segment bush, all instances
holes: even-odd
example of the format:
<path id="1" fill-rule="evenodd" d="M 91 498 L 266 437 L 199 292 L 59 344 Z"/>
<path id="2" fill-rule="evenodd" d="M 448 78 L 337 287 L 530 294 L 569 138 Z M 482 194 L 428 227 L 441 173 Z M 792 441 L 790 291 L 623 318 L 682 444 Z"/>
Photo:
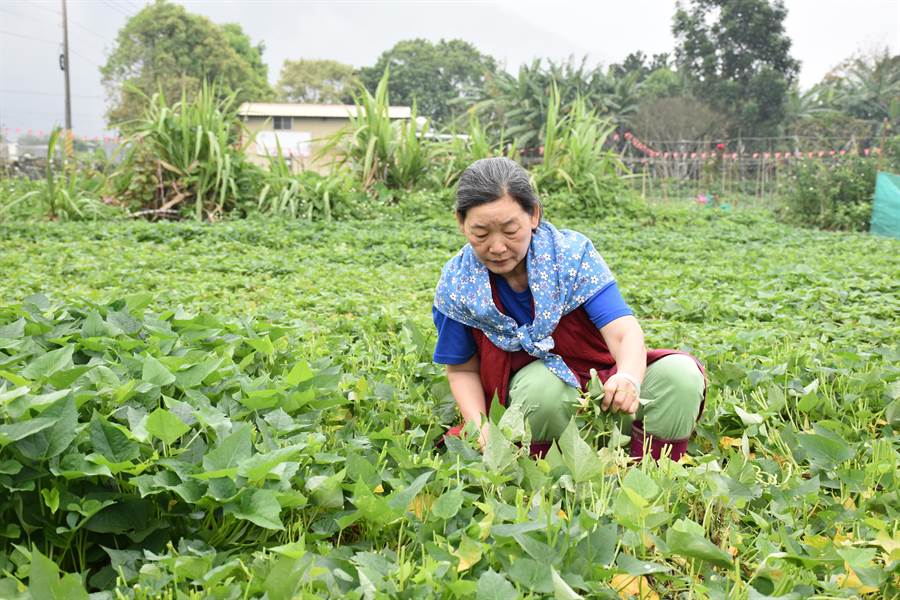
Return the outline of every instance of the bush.
<path id="1" fill-rule="evenodd" d="M 44 179 L 31 181 L 26 179 L 10 180 L 0 199 L 0 218 L 47 218 L 51 220 L 76 220 L 109 218 L 122 213 L 116 208 L 101 201 L 107 178 L 103 173 L 90 166 L 81 169 L 73 158 L 60 166 L 55 157 L 61 129 L 57 127 L 50 136 L 44 170 Z"/>
<path id="2" fill-rule="evenodd" d="M 491 144 L 489 135 L 474 112 L 469 115 L 468 129 L 465 135 L 457 135 L 454 130 L 449 133 L 450 137 L 444 142 L 438 144 L 434 154 L 435 162 L 439 166 L 433 176 L 433 187 L 438 190 L 456 185 L 463 171 L 474 162 L 481 159 L 500 155 L 505 145 L 505 141 L 501 133 L 499 144 L 495 147 Z M 515 158 L 514 150 L 510 157 Z"/>
<path id="3" fill-rule="evenodd" d="M 876 168 L 873 160 L 854 156 L 831 164 L 812 161 L 800 162 L 793 175 L 793 190 L 789 193 L 782 214 L 787 220 L 828 230 L 864 231 L 868 229 L 875 183 Z"/>
<path id="4" fill-rule="evenodd" d="M 555 86 L 552 90 L 543 140 L 543 161 L 532 169 L 532 181 L 536 190 L 542 194 L 560 194 L 571 199 L 572 204 L 567 208 L 577 210 L 581 215 L 602 214 L 631 202 L 632 193 L 624 181 L 630 175 L 626 166 L 614 152 L 603 148 L 607 138 L 614 128 L 609 121 L 598 117 L 594 112 L 588 109 L 583 99 L 576 99 L 569 113 L 564 117 L 560 115 L 560 98 Z"/>
<path id="5" fill-rule="evenodd" d="M 379 183 L 394 188 L 408 190 L 413 189 L 423 182 L 432 158 L 431 144 L 424 138 L 429 126 L 427 122 L 422 125 L 418 125 L 415 105 L 409 120 L 392 120 L 389 115 L 388 79 L 390 74 L 386 70 L 374 95 L 361 85 L 358 95 L 354 95 L 356 114 L 350 116 L 349 124 L 331 136 L 318 154 L 319 158 L 335 153 L 334 167 L 347 171 L 362 189 L 369 191 Z"/>
<path id="6" fill-rule="evenodd" d="M 160 92 L 149 99 L 143 117 L 127 125 L 131 131 L 126 140 L 128 150 L 115 180 L 117 193 L 130 207 L 163 211 L 172 209 L 192 213 L 196 220 L 216 220 L 237 207 L 240 198 L 237 183 L 241 177 L 240 170 L 248 165 L 242 148 L 238 147 L 238 135 L 241 124 L 238 118 L 234 92 L 219 101 L 215 87 L 204 84 L 203 89 L 191 100 L 183 93 L 180 101 L 171 106 Z"/>
<path id="7" fill-rule="evenodd" d="M 894 171 L 900 169 L 900 135 L 886 140 L 880 157 L 865 157 L 853 154 L 830 163 L 811 161 L 799 161 L 792 175 L 790 188 L 783 205 L 777 211 L 782 220 L 829 230 L 852 231 L 868 231 L 870 222 L 876 175 L 879 170 Z"/>

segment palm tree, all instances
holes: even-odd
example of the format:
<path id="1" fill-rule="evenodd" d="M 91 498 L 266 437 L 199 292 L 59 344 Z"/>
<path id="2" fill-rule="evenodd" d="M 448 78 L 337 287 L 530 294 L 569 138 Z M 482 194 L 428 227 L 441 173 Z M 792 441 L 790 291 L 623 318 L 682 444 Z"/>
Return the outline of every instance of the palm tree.
<path id="1" fill-rule="evenodd" d="M 891 55 L 886 47 L 883 51 L 867 57 L 857 57 L 844 64 L 842 70 L 843 80 L 836 90 L 836 103 L 853 116 L 867 120 L 892 123 L 896 126 L 900 120 L 900 55 Z"/>
<path id="2" fill-rule="evenodd" d="M 560 115 L 568 115 L 578 98 L 584 99 L 588 108 L 620 125 L 627 124 L 638 107 L 638 74 L 632 73 L 625 76 L 604 73 L 601 67 L 588 68 L 585 57 L 577 64 L 573 58 L 562 62 L 536 60 L 529 64 L 521 66 L 516 76 L 503 71 L 489 77 L 476 102 L 470 106 L 469 111 L 478 115 L 482 121 L 497 132 L 501 131 L 520 148 L 531 148 L 540 144 L 540 132 L 545 127 L 550 109 L 549 101 L 554 85 L 560 100 Z"/>

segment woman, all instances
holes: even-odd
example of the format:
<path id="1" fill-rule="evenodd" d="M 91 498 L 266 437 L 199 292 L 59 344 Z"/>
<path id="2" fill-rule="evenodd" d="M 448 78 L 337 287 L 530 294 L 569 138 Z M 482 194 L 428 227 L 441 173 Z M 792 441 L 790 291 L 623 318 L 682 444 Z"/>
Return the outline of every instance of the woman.
<path id="1" fill-rule="evenodd" d="M 474 421 L 482 430 L 480 442 L 484 448 L 489 404 L 495 396 L 506 406 L 518 405 L 530 424 L 533 439 L 532 452 L 542 454 L 561 434 L 579 406 L 581 396 L 595 368 L 603 389 L 602 409 L 618 415 L 624 432 L 631 434 L 631 456 L 641 457 L 648 448 L 655 459 L 665 450 L 675 460 L 685 452 L 706 395 L 703 367 L 692 356 L 672 350 L 646 350 L 641 327 L 621 296 L 610 271 L 587 237 L 574 231 L 560 231 L 541 219 L 541 207 L 524 168 L 506 157 L 477 160 L 461 176 L 457 193 L 456 215 L 460 229 L 469 242 L 444 267 L 436 290 L 433 315 L 438 337 L 433 360 L 446 365 L 449 385 L 465 422 Z M 461 425 L 448 433 L 458 436 Z"/>

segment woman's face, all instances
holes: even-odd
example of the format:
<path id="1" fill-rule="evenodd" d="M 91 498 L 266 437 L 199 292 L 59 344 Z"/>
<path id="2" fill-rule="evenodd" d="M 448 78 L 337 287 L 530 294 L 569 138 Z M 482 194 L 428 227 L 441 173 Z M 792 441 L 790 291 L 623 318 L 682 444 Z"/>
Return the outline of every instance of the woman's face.
<path id="1" fill-rule="evenodd" d="M 499 275 L 508 275 L 519 271 L 518 266 L 525 260 L 533 231 L 540 223 L 540 207 L 535 207 L 534 215 L 529 215 L 516 200 L 507 194 L 497 200 L 470 208 L 467 212 L 464 220 L 460 221 L 460 228 L 468 240 L 479 260 L 492 272 Z"/>

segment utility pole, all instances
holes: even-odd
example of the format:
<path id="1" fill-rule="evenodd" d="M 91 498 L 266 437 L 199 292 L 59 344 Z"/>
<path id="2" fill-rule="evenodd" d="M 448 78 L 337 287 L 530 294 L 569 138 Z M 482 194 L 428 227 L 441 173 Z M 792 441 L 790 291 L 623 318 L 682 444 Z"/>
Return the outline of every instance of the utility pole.
<path id="1" fill-rule="evenodd" d="M 64 139 L 65 147 L 65 157 L 71 156 L 72 152 L 72 135 L 71 103 L 70 90 L 70 70 L 69 51 L 67 21 L 67 7 L 66 0 L 62 0 L 63 38 L 63 53 L 60 59 L 60 66 L 64 73 L 65 95 L 65 135 Z"/>

